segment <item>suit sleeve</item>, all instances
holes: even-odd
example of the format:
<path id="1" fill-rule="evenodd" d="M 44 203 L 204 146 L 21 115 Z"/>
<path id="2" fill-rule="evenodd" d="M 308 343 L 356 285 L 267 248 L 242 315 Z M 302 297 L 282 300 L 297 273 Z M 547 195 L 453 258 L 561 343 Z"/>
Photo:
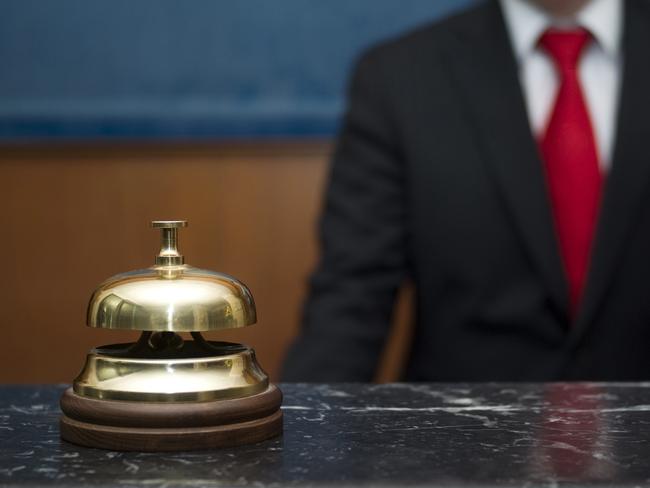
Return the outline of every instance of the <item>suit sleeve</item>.
<path id="1" fill-rule="evenodd" d="M 404 178 L 394 121 L 391 116 L 386 90 L 382 87 L 388 80 L 371 55 L 366 55 L 357 65 L 349 87 L 348 106 L 333 158 L 320 226 L 321 260 L 311 280 L 308 298 L 305 306 L 301 334 L 290 349 L 283 368 L 283 381 L 370 381 L 373 377 L 389 330 L 396 293 L 406 274 L 406 229 Z"/>

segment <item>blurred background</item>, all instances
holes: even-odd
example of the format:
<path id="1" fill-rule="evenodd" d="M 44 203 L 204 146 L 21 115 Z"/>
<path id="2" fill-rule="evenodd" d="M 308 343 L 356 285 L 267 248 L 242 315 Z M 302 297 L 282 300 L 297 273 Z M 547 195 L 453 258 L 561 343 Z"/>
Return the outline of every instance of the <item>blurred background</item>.
<path id="1" fill-rule="evenodd" d="M 367 46 L 467 6 L 473 0 L 237 0 L 93 0 L 0 0 L 0 253 L 4 277 L 0 282 L 0 323 L 4 345 L 0 360 L 0 382 L 70 382 L 81 368 L 86 351 L 98 345 L 136 340 L 138 334 L 85 328 L 86 303 L 95 287 L 112 274 L 150 266 L 158 249 L 158 233 L 147 226 L 153 219 L 188 219 L 190 228 L 182 231 L 179 244 L 188 264 L 233 274 L 249 286 L 258 304 L 258 325 L 209 336 L 213 339 L 243 342 L 253 346 L 272 379 L 278 381 L 282 355 L 299 328 L 301 305 L 317 255 L 316 229 L 329 158 L 345 103 L 345 82 L 356 57 Z M 409 294 L 405 289 L 396 310 L 394 329 L 376 379 L 384 382 L 398 377 L 402 354 L 408 342 Z"/>

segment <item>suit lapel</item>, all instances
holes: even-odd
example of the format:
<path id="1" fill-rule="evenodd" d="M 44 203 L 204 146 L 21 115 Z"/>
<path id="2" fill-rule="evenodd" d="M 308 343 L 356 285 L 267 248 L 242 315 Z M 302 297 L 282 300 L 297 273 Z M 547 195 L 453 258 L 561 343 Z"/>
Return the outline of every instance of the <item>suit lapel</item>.
<path id="1" fill-rule="evenodd" d="M 448 61 L 470 119 L 474 124 L 477 138 L 486 157 L 489 169 L 502 193 L 505 204 L 520 235 L 534 267 L 543 278 L 558 318 L 567 324 L 568 293 L 554 231 L 541 160 L 531 132 L 519 80 L 517 66 L 499 6 L 496 1 L 491 1 L 476 12 L 473 23 L 465 24 L 456 31 L 458 42 L 449 46 Z"/>
<path id="2" fill-rule="evenodd" d="M 574 343 L 582 336 L 598 312 L 613 278 L 632 226 L 639 213 L 642 196 L 647 189 L 650 178 L 650 91 L 650 13 L 647 5 L 639 1 L 627 1 L 626 6 L 623 45 L 623 76 L 615 147 L 612 168 L 606 180 L 604 197 L 598 227 L 595 247 L 592 254 L 589 279 L 581 310 L 571 334 Z"/>

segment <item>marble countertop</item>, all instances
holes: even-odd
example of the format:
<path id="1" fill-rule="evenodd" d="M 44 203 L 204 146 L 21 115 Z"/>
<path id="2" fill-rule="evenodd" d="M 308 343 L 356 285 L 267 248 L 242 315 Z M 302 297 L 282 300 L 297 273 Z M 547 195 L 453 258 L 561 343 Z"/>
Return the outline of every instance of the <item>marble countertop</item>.
<path id="1" fill-rule="evenodd" d="M 58 439 L 58 399 L 65 386 L 0 386 L 0 486 L 260 486 L 350 486 L 354 485 L 409 486 L 650 486 L 650 383 L 573 384 L 414 384 L 368 385 L 353 384 L 319 385 L 283 384 L 285 424 L 283 437 L 255 445 L 214 451 L 165 454 L 113 452 L 76 447 Z"/>

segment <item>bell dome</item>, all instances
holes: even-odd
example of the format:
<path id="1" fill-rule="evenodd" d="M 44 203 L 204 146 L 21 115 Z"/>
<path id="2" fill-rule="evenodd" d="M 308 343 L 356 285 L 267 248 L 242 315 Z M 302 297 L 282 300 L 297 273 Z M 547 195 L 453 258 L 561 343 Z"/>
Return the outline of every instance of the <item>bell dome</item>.
<path id="1" fill-rule="evenodd" d="M 187 226 L 187 221 L 154 221 L 151 226 L 162 230 L 161 249 L 152 267 L 119 274 L 109 278 L 97 287 L 92 296 L 87 309 L 87 326 L 98 328 L 147 331 L 196 332 L 244 327 L 256 323 L 256 311 L 253 298 L 247 287 L 234 277 L 221 273 L 195 268 L 184 263 L 184 258 L 178 251 L 178 229 Z"/>

